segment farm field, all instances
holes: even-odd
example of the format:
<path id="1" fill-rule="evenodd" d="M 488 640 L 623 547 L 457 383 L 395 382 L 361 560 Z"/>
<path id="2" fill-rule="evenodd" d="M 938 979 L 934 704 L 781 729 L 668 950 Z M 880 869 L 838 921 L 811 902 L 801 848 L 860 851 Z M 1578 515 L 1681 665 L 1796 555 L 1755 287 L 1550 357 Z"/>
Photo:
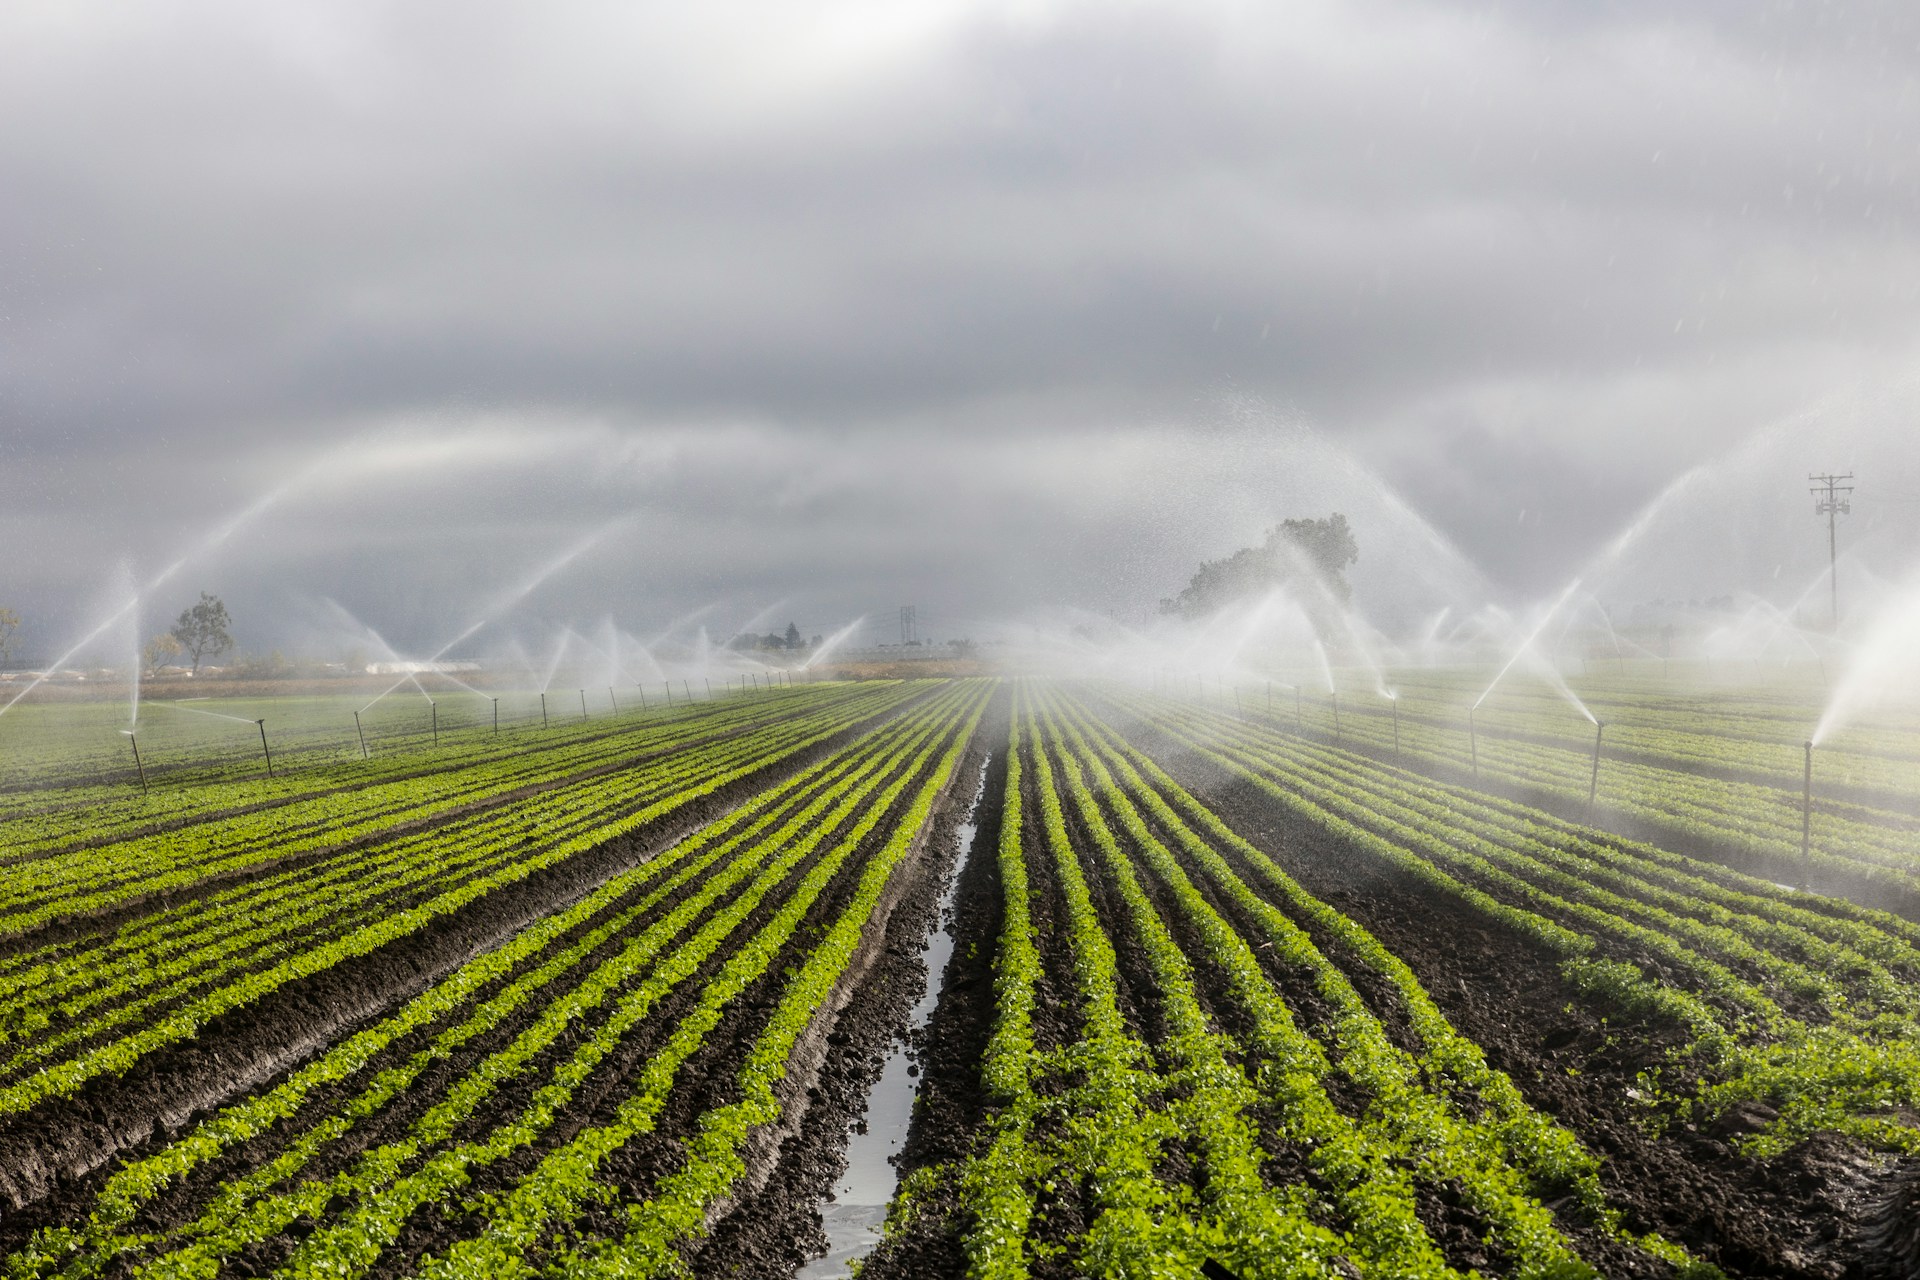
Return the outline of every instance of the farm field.
<path id="1" fill-rule="evenodd" d="M 1200 700 L 1445 780 L 1480 786 L 1578 820 L 1722 860 L 1733 859 L 1756 874 L 1897 905 L 1920 903 L 1920 722 L 1891 713 L 1835 734 L 1814 750 L 1809 856 L 1802 857 L 1805 744 L 1820 719 L 1829 691 L 1815 678 L 1798 674 L 1745 684 L 1697 670 L 1663 675 L 1661 663 L 1640 663 L 1617 675 L 1608 662 L 1568 687 L 1604 726 L 1600 773 L 1592 775 L 1595 725 L 1561 693 L 1523 677 L 1504 683 L 1473 708 L 1487 681 L 1485 672 L 1408 671 L 1391 673 L 1393 701 L 1359 679 L 1342 684 L 1336 703 L 1322 687 L 1202 686 Z"/>
<path id="2" fill-rule="evenodd" d="M 179 758 L 139 780 L 106 764 L 98 734 L 70 736 L 66 785 L 46 759 L 15 771 L 0 812 L 0 1253 L 7 1276 L 793 1275 L 822 1245 L 819 1208 L 922 986 L 938 990 L 930 1022 L 910 1039 L 917 1095 L 885 1229 L 861 1276 L 1851 1276 L 1912 1274 L 1920 1130 L 1920 925 L 1867 899 L 1796 891 L 1750 871 L 1762 855 L 1798 863 L 1797 698 L 1698 689 L 1682 703 L 1642 681 L 1581 690 L 1619 739 L 1600 780 L 1613 811 L 1690 834 L 1685 843 L 1586 824 L 1589 743 L 1553 704 L 1516 693 L 1476 713 L 1481 784 L 1457 766 L 1456 683 L 1403 683 L 1399 725 L 1344 693 L 1336 745 L 1329 703 L 1102 681 L 984 678 L 811 684 L 550 721 L 383 729 L 364 756 L 334 704 L 234 706 L 234 716 L 295 724 L 274 777 L 243 755 Z M 1880 891 L 1903 875 L 1908 738 L 1896 725 L 1830 745 L 1852 792 L 1822 796 L 1813 871 Z M 920 957 L 945 887 L 952 959 L 931 975 Z"/>

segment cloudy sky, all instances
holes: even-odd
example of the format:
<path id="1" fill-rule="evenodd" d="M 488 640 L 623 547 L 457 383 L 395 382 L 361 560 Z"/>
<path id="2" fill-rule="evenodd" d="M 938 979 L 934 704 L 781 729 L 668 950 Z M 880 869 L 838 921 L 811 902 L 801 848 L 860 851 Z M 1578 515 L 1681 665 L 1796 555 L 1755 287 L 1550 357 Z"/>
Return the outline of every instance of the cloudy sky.
<path id="1" fill-rule="evenodd" d="M 416 648 L 446 637 L 592 533 L 602 539 L 528 598 L 552 616 L 644 627 L 705 606 L 721 630 L 771 608 L 811 630 L 913 600 L 940 636 L 1042 608 L 1143 615 L 1199 556 L 1224 554 L 1283 516 L 1350 512 L 1377 602 L 1407 578 L 1518 601 L 1553 590 L 1691 466 L 1722 467 L 1770 496 L 1747 514 L 1794 537 L 1734 567 L 1702 561 L 1697 581 L 1815 573 L 1825 548 L 1802 491 L 1808 470 L 1861 470 L 1858 517 L 1884 577 L 1899 574 L 1920 491 L 1908 429 L 1920 319 L 1920 15 L 1909 3 L 803 4 L 15 4 L 0 9 L 0 592 L 27 616 L 32 651 L 55 650 L 120 593 L 163 579 L 145 609 L 161 619 L 205 588 L 226 594 L 260 646 L 331 601 Z M 1718 485 L 1717 528 L 1747 511 Z M 225 540 L 208 532 L 270 494 Z"/>

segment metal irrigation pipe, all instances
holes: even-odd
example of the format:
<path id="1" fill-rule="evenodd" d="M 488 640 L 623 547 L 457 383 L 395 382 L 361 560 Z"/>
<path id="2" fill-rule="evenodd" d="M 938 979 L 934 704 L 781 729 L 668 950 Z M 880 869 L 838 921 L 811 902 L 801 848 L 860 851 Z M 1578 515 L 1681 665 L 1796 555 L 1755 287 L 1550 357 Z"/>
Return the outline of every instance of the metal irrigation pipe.
<path id="1" fill-rule="evenodd" d="M 1597 798 L 1597 783 L 1600 764 L 1604 722 L 1595 720 L 1596 730 L 1592 758 L 1589 799 L 1589 809 L 1595 805 Z"/>
<path id="2" fill-rule="evenodd" d="M 148 785 L 137 744 L 137 735 L 129 729 L 128 733 L 139 779 L 143 794 L 148 793 Z"/>
<path id="3" fill-rule="evenodd" d="M 1812 760 L 1813 742 L 1809 740 L 1804 743 L 1804 773 L 1803 777 L 1802 888 L 1810 888 L 1810 837 Z"/>

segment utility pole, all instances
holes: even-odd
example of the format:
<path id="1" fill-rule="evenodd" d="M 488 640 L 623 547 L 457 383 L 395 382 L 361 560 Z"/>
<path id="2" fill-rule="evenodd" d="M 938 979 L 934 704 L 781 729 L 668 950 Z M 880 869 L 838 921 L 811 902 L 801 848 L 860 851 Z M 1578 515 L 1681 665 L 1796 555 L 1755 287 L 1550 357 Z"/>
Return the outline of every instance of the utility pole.
<path id="1" fill-rule="evenodd" d="M 1819 487 L 1810 488 L 1809 493 L 1816 498 L 1815 514 L 1827 516 L 1829 525 L 1830 577 L 1833 628 L 1837 633 L 1839 616 L 1837 594 L 1837 560 L 1836 523 L 1838 515 L 1850 513 L 1850 503 L 1843 495 L 1850 494 L 1855 487 L 1838 482 L 1854 479 L 1853 472 L 1842 475 L 1830 474 L 1810 475 L 1809 480 L 1816 482 Z"/>

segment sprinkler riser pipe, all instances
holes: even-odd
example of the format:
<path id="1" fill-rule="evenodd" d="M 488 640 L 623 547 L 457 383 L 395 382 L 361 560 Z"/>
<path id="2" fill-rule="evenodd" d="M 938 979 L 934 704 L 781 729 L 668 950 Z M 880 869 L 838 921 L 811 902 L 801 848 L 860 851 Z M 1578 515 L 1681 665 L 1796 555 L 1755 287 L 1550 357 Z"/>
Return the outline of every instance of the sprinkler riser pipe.
<path id="1" fill-rule="evenodd" d="M 437 703 L 430 703 L 430 707 L 432 724 L 432 739 L 434 747 L 437 749 Z"/>
<path id="2" fill-rule="evenodd" d="M 137 735 L 129 731 L 130 742 L 143 795 L 148 793 L 148 785 L 137 744 Z"/>
<path id="3" fill-rule="evenodd" d="M 1802 843 L 1803 865 L 1803 889 L 1810 887 L 1810 835 L 1812 758 L 1813 744 L 1811 740 L 1804 743 L 1803 803 L 1803 824 Z"/>
<path id="4" fill-rule="evenodd" d="M 259 730 L 266 762 L 267 771 L 269 778 L 274 777 L 270 751 L 264 727 L 264 718 L 256 722 Z"/>
<path id="5" fill-rule="evenodd" d="M 1592 759 L 1589 800 L 1589 808 L 1593 807 L 1597 798 L 1597 783 L 1601 752 L 1604 723 L 1596 721 L 1596 731 Z"/>
<path id="6" fill-rule="evenodd" d="M 356 733 L 363 752 L 363 761 L 371 758 L 368 750 L 361 722 L 360 713 L 357 709 L 353 714 L 356 726 Z"/>
<path id="7" fill-rule="evenodd" d="M 1477 746 L 1477 730 L 1473 713 L 1470 709 L 1469 716 L 1469 732 L 1471 765 L 1473 776 L 1477 780 L 1479 776 L 1478 771 Z"/>
<path id="8" fill-rule="evenodd" d="M 587 703 L 585 698 L 584 689 L 579 689 L 579 695 L 581 704 L 583 721 L 588 719 Z"/>
<path id="9" fill-rule="evenodd" d="M 544 691 L 539 695 L 542 714 L 543 729 L 549 727 L 549 723 L 546 699 Z"/>

